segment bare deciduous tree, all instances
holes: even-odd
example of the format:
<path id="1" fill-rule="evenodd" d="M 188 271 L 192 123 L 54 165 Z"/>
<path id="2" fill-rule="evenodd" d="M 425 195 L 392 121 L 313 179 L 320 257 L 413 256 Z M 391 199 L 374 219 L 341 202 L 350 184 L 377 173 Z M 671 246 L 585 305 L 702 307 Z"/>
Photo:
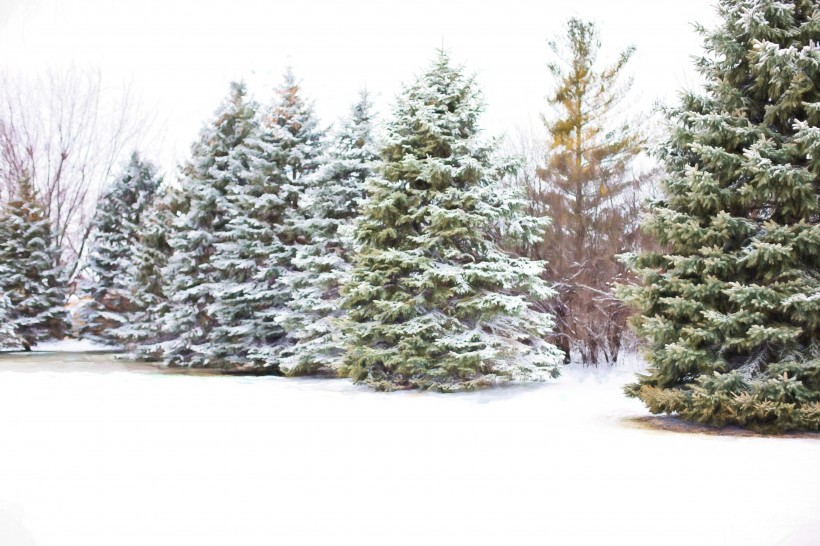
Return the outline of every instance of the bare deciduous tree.
<path id="1" fill-rule="evenodd" d="M 126 87 L 115 99 L 111 96 L 114 92 L 103 87 L 101 72 L 76 68 L 49 70 L 36 77 L 0 72 L 0 201 L 13 194 L 17 183 L 26 172 L 30 176 L 38 198 L 52 222 L 56 240 L 63 253 L 63 261 L 74 273 L 83 250 L 97 195 L 122 157 L 138 144 L 147 127 Z"/>
<path id="2" fill-rule="evenodd" d="M 617 254 L 637 248 L 641 243 L 638 220 L 642 189 L 654 175 L 653 171 L 636 169 L 636 161 L 648 141 L 643 130 L 619 121 L 619 105 L 632 83 L 622 78 L 622 70 L 633 54 L 631 47 L 623 52 L 612 65 L 598 69 L 596 62 L 600 46 L 597 30 L 592 23 L 570 19 L 564 39 L 550 43 L 556 60 L 550 67 L 556 86 L 549 98 L 553 113 L 544 119 L 548 134 L 538 154 L 537 138 L 524 133 L 513 143 L 513 147 L 524 152 L 528 166 L 515 181 L 527 189 L 532 214 L 549 217 L 552 221 L 541 244 L 525 250 L 530 257 L 548 261 L 544 274 L 559 294 L 555 299 L 540 304 L 556 318 L 556 337 L 552 341 L 569 355 L 576 354 L 585 364 L 614 363 L 622 346 L 629 311 L 613 294 L 613 284 L 625 281 L 626 270 L 616 259 Z"/>

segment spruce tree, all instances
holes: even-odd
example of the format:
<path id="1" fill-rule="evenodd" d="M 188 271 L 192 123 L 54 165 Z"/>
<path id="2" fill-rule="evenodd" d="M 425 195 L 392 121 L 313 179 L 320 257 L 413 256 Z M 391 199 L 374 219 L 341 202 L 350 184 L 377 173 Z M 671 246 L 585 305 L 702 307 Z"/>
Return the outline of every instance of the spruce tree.
<path id="1" fill-rule="evenodd" d="M 215 366 L 213 348 L 207 337 L 217 324 L 212 308 L 220 282 L 224 280 L 225 271 L 217 268 L 212 259 L 216 250 L 216 245 L 224 239 L 228 222 L 239 214 L 228 198 L 229 186 L 242 184 L 240 179 L 248 175 L 249 164 L 246 142 L 254 133 L 256 104 L 246 98 L 246 86 L 242 83 L 232 83 L 229 95 L 216 111 L 212 121 L 203 128 L 192 150 L 192 157 L 181 171 L 181 198 L 186 207 L 174 220 L 169 243 L 174 252 L 162 274 L 168 280 L 167 293 L 169 308 L 161 320 L 162 337 L 167 338 L 162 347 L 166 364 L 186 366 Z"/>
<path id="2" fill-rule="evenodd" d="M 4 292 L 0 292 L 0 351 L 18 350 L 24 347 L 23 340 L 15 333 L 11 317 L 11 304 L 9 299 Z M 2 278 L 5 272 L 0 267 L 0 278 Z"/>
<path id="3" fill-rule="evenodd" d="M 372 167 L 378 156 L 374 145 L 372 105 L 368 93 L 364 90 L 347 119 L 343 120 L 326 154 L 323 167 L 312 181 L 300 203 L 299 212 L 304 219 L 299 227 L 305 238 L 305 243 L 299 246 L 293 259 L 293 272 L 288 279 L 293 291 L 287 306 L 289 311 L 283 324 L 287 334 L 279 365 L 282 372 L 291 375 L 309 374 L 322 369 L 330 370 L 337 366 L 344 349 L 337 320 L 342 315 L 340 289 L 349 277 L 352 247 L 349 235 L 365 195 L 365 180 L 373 174 Z"/>
<path id="4" fill-rule="evenodd" d="M 123 324 L 114 331 L 114 335 L 130 352 L 130 356 L 146 360 L 155 360 L 161 356 L 161 342 L 165 341 L 158 321 L 170 310 L 165 292 L 168 282 L 162 274 L 172 253 L 172 248 L 168 242 L 175 213 L 181 206 L 178 190 L 165 184 L 158 189 L 149 207 L 144 210 L 137 228 L 132 257 L 127 276 L 131 301 L 133 308 L 127 323 Z"/>
<path id="5" fill-rule="evenodd" d="M 246 180 L 229 187 L 229 199 L 239 213 L 226 225 L 226 237 L 216 247 L 215 264 L 228 274 L 215 292 L 216 296 L 212 309 L 218 324 L 208 338 L 219 366 L 261 373 L 278 373 L 285 334 L 285 323 L 290 303 L 296 296 L 291 278 L 298 273 L 293 261 L 299 247 L 308 240 L 301 205 L 322 157 L 324 132 L 320 128 L 311 103 L 302 96 L 301 88 L 292 71 L 288 70 L 271 106 L 260 112 L 254 134 L 247 140 L 249 169 Z"/>
<path id="6" fill-rule="evenodd" d="M 546 298 L 552 293 L 539 276 L 545 264 L 505 254 L 498 243 L 521 239 L 532 243 L 542 235 L 544 222 L 525 214 L 526 201 L 502 179 L 512 166 L 495 158 L 496 142 L 483 142 L 477 123 L 483 106 L 476 84 L 441 51 L 428 71 L 403 90 L 397 101 L 375 176 L 368 182 L 368 197 L 355 230 L 356 254 L 350 280 L 343 290 L 348 314 L 345 357 L 340 371 L 357 381 L 385 390 L 419 388 L 453 392 L 511 380 L 540 380 L 557 375 L 562 352 L 544 340 L 552 326 L 551 316 L 533 310 L 529 298 Z"/>
<path id="7" fill-rule="evenodd" d="M 641 398 L 653 413 L 673 413 L 694 422 L 720 426 L 730 424 L 766 431 L 820 430 L 820 165 L 820 10 L 815 0 L 720 0 L 721 24 L 714 30 L 704 30 L 705 53 L 697 64 L 706 81 L 705 93 L 685 95 L 681 105 L 671 112 L 670 135 L 660 154 L 666 166 L 665 197 L 653 203 L 645 226 L 665 250 L 633 256 L 630 263 L 643 275 L 644 286 L 625 290 L 625 296 L 641 311 L 635 326 L 646 339 L 650 370 L 626 391 Z"/>
<path id="8" fill-rule="evenodd" d="M 144 211 L 150 206 L 161 180 L 152 164 L 143 160 L 135 151 L 121 174 L 101 197 L 92 223 L 91 238 L 86 269 L 90 277 L 80 295 L 84 301 L 79 313 L 81 337 L 102 343 L 115 345 L 122 342 L 115 330 L 129 324 L 137 307 L 131 292 L 134 251 L 138 243 L 138 229 Z"/>
<path id="9" fill-rule="evenodd" d="M 6 204 L 0 216 L 0 294 L 5 294 L 8 299 L 9 308 L 7 318 L 13 330 L 27 348 L 47 339 L 62 339 L 68 327 L 68 317 L 65 307 L 67 298 L 66 275 L 60 264 L 60 251 L 56 245 L 51 223 L 38 201 L 28 177 L 19 181 L 16 193 Z"/>

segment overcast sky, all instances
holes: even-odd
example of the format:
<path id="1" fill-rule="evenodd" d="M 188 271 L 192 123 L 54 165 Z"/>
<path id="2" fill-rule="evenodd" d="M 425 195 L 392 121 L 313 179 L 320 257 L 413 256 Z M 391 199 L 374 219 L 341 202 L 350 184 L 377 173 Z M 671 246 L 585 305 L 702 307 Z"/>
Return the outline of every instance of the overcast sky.
<path id="1" fill-rule="evenodd" d="M 648 110 L 654 101 L 674 102 L 678 90 L 699 85 L 690 57 L 700 51 L 701 41 L 692 28 L 694 21 L 710 25 L 716 20 L 712 0 L 566 0 L 423 0 L 396 2 L 385 0 L 139 0 L 0 0 L 0 60 L 3 66 L 26 73 L 72 64 L 101 69 L 105 82 L 114 87 L 126 81 L 163 124 L 164 141 L 161 151 L 152 151 L 167 168 L 184 159 L 193 138 L 227 92 L 230 79 L 245 78 L 257 98 L 268 101 L 286 66 L 291 64 L 326 125 L 343 115 L 363 85 L 375 93 L 378 110 L 386 114 L 400 85 L 424 69 L 442 44 L 455 59 L 477 74 L 488 102 L 484 125 L 491 134 L 509 133 L 536 124 L 551 83 L 546 67 L 551 55 L 546 42 L 560 32 L 567 18 L 574 16 L 595 20 L 601 29 L 604 52 L 613 55 L 632 43 L 638 49 L 629 71 L 635 76 L 634 102 Z"/>

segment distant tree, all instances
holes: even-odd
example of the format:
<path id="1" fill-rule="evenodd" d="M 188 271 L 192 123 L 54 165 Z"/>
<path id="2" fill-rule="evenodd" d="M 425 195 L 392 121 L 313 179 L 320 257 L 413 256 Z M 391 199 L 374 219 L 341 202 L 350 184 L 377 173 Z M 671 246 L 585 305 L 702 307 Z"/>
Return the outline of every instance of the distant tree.
<path id="1" fill-rule="evenodd" d="M 557 85 L 548 100 L 554 114 L 544 117 L 549 134 L 549 148 L 546 165 L 539 169 L 537 179 L 530 181 L 528 189 L 533 213 L 546 215 L 552 220 L 542 241 L 530 248 L 531 257 L 547 261 L 545 277 L 557 290 L 557 298 L 543 304 L 557 318 L 555 341 L 565 352 L 567 360 L 575 352 L 585 364 L 614 363 L 619 356 L 629 310 L 613 293 L 613 283 L 625 281 L 626 269 L 616 259 L 617 254 L 637 248 L 638 240 L 638 190 L 647 177 L 636 174 L 635 161 L 647 140 L 639 128 L 617 120 L 624 115 L 620 108 L 631 86 L 631 81 L 623 79 L 623 70 L 635 51 L 633 47 L 623 51 L 612 65 L 598 68 L 598 55 L 602 46 L 595 24 L 574 18 L 569 20 L 564 38 L 549 43 L 556 59 L 549 67 Z"/>
<path id="2" fill-rule="evenodd" d="M 24 176 L 17 185 L 16 193 L 5 205 L 0 216 L 0 293 L 6 296 L 10 305 L 6 319 L 27 348 L 47 339 L 63 339 L 68 325 L 68 318 L 65 308 L 67 293 L 65 273 L 59 262 L 60 252 L 56 244 L 50 221 L 37 199 L 29 179 Z"/>
<path id="3" fill-rule="evenodd" d="M 365 182 L 372 174 L 377 155 L 374 142 L 372 105 L 368 93 L 363 91 L 359 101 L 354 105 L 348 118 L 343 121 L 323 159 L 324 165 L 310 182 L 297 212 L 302 217 L 297 228 L 304 235 L 305 243 L 298 246 L 292 262 L 293 267 L 287 281 L 293 291 L 283 323 L 287 339 L 278 364 L 282 372 L 291 375 L 307 374 L 322 369 L 328 370 L 336 367 L 343 352 L 343 345 L 337 320 L 342 314 L 340 288 L 349 277 L 352 257 L 352 245 L 349 236 L 365 196 Z"/>
<path id="4" fill-rule="evenodd" d="M 663 251 L 640 253 L 631 262 L 645 283 L 624 292 L 639 311 L 634 324 L 645 339 L 650 370 L 626 390 L 629 395 L 640 397 L 653 413 L 675 413 L 688 420 L 713 425 L 734 424 L 764 431 L 820 430 L 820 198 L 820 7 L 815 0 L 721 0 L 718 5 L 722 23 L 712 31 L 701 28 L 706 52 L 696 63 L 706 82 L 704 94 L 686 93 L 680 106 L 670 112 L 669 136 L 660 153 L 668 175 L 664 181 L 665 196 L 653 202 L 644 228 L 659 241 Z"/>
<path id="5" fill-rule="evenodd" d="M 92 224 L 91 238 L 85 271 L 90 277 L 80 291 L 80 297 L 84 300 L 78 314 L 81 323 L 80 336 L 101 343 L 117 344 L 121 341 L 115 332 L 119 327 L 129 324 L 137 307 L 132 294 L 132 265 L 138 243 L 138 230 L 144 211 L 149 208 L 161 181 L 154 166 L 134 152 L 122 173 L 100 198 Z"/>
<path id="6" fill-rule="evenodd" d="M 169 282 L 163 274 L 173 250 L 169 244 L 169 240 L 176 211 L 181 210 L 180 193 L 174 188 L 164 184 L 157 189 L 157 193 L 149 206 L 143 211 L 136 232 L 136 238 L 127 275 L 129 298 L 133 309 L 127 322 L 119 326 L 112 334 L 129 350 L 131 356 L 146 360 L 158 360 L 162 355 L 161 344 L 165 340 L 159 321 L 170 310 L 165 289 Z"/>
<path id="7" fill-rule="evenodd" d="M 509 240 L 519 238 L 530 242 L 541 237 L 543 222 L 522 213 L 527 203 L 501 181 L 511 165 L 495 159 L 496 144 L 482 141 L 477 123 L 483 106 L 474 79 L 466 77 L 442 51 L 429 69 L 401 93 L 387 127 L 387 136 L 375 177 L 368 182 L 368 197 L 355 230 L 356 254 L 350 280 L 343 289 L 347 310 L 346 352 L 341 373 L 381 390 L 419 388 L 449 391 L 471 389 L 508 380 L 540 380 L 557 375 L 562 354 L 544 339 L 552 327 L 551 316 L 531 309 L 530 298 L 546 299 L 552 292 L 539 277 L 544 264 L 508 255 L 493 241 L 493 234 L 501 230 Z"/>

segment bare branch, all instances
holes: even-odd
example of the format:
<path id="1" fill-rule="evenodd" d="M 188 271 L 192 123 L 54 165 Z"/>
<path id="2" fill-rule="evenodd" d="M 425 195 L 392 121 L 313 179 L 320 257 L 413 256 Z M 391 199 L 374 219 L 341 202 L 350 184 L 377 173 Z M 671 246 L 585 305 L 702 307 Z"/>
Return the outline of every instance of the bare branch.
<path id="1" fill-rule="evenodd" d="M 113 98 L 111 91 L 103 88 L 101 72 L 74 68 L 63 70 L 50 70 L 37 77 L 25 77 L 4 72 L 0 74 L 0 201 L 8 198 L 25 171 L 30 175 L 38 197 L 52 221 L 56 235 L 56 243 L 63 249 L 63 261 L 76 272 L 97 197 L 120 160 L 124 159 L 146 134 L 151 125 L 136 107 L 126 85 L 120 97 Z"/>

